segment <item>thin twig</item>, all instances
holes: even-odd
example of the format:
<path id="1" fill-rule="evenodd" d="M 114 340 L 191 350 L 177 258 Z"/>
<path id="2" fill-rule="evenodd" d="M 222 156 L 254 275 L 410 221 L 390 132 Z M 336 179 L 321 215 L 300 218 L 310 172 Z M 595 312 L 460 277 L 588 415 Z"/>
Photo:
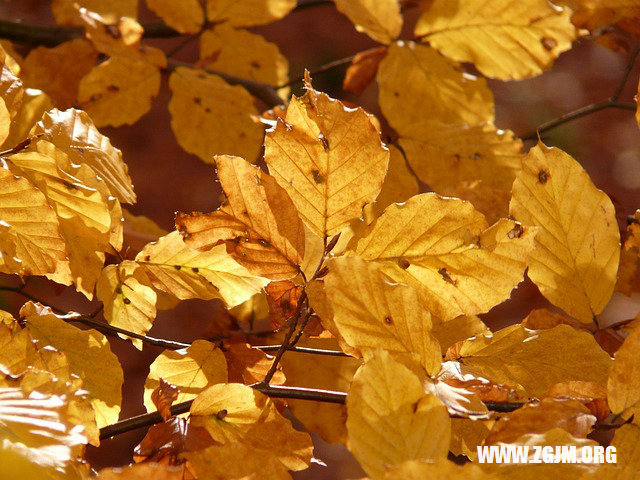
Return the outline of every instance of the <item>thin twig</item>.
<path id="1" fill-rule="evenodd" d="M 314 7 L 334 4 L 334 2 L 330 0 L 299 0 L 297 6 L 293 11 L 299 11 Z"/>
<path id="2" fill-rule="evenodd" d="M 536 129 L 521 137 L 524 140 L 534 140 L 540 135 L 561 125 L 602 110 L 611 108 L 635 111 L 636 109 L 636 105 L 632 103 L 619 103 L 609 100 L 595 103 L 585 106 L 544 123 L 537 127 Z"/>
<path id="3" fill-rule="evenodd" d="M 320 355 L 333 356 L 350 357 L 352 356 L 342 351 L 336 350 L 321 349 L 305 347 L 291 346 L 287 348 L 287 351 Z M 262 351 L 264 352 L 275 351 L 280 349 L 282 345 L 260 345 L 251 347 Z"/>
<path id="4" fill-rule="evenodd" d="M 622 77 L 620 82 L 614 93 L 609 99 L 613 102 L 617 102 L 617 101 L 622 93 L 627 82 L 629 76 L 633 68 L 639 52 L 640 52 L 640 46 L 636 46 L 630 55 Z"/>
<path id="5" fill-rule="evenodd" d="M 315 401 L 326 403 L 346 404 L 347 393 L 343 392 L 315 389 L 283 386 L 267 385 L 260 383 L 251 385 L 251 387 L 272 398 L 280 398 Z M 162 422 L 162 418 L 157 411 L 133 417 L 102 428 L 100 432 L 100 439 L 103 440 L 133 430 Z M 489 410 L 500 412 L 510 412 L 522 407 L 525 403 L 513 402 L 486 402 L 485 404 Z M 194 400 L 173 404 L 171 408 L 172 415 L 176 415 L 188 412 Z"/>

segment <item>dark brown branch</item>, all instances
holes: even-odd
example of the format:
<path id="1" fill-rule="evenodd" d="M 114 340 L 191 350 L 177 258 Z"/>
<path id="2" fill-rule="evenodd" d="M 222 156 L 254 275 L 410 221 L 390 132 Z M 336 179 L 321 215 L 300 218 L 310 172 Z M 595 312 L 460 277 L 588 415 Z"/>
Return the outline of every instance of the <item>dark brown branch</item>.
<path id="1" fill-rule="evenodd" d="M 342 351 L 335 350 L 321 349 L 294 346 L 292 347 L 288 347 L 286 351 L 301 353 L 320 355 L 332 356 L 351 357 L 351 356 Z M 251 347 L 260 350 L 264 352 L 276 351 L 280 349 L 282 345 L 260 345 L 256 346 Z"/>
<path id="2" fill-rule="evenodd" d="M 636 46 L 631 53 L 620 82 L 617 88 L 614 93 L 609 99 L 613 102 L 617 102 L 622 93 L 627 82 L 628 78 L 630 74 L 633 69 L 634 65 L 640 51 L 640 46 Z"/>
<path id="3" fill-rule="evenodd" d="M 301 400 L 317 401 L 327 403 L 346 404 L 347 393 L 334 391 L 315 389 L 267 385 L 261 383 L 250 386 L 253 388 L 272 398 L 281 398 Z M 102 428 L 100 432 L 100 439 L 102 440 L 133 430 L 162 422 L 162 418 L 157 411 L 133 417 Z M 522 407 L 525 403 L 511 402 L 486 402 L 485 404 L 489 410 L 500 412 L 510 412 Z M 176 404 L 171 407 L 171 412 L 176 415 L 188 412 L 193 400 Z"/>
<path id="4" fill-rule="evenodd" d="M 536 129 L 521 137 L 524 140 L 535 140 L 540 135 L 559 126 L 572 121 L 597 112 L 603 110 L 611 108 L 635 111 L 636 109 L 636 105 L 631 103 L 620 103 L 610 100 L 590 104 L 551 120 L 540 125 Z"/>

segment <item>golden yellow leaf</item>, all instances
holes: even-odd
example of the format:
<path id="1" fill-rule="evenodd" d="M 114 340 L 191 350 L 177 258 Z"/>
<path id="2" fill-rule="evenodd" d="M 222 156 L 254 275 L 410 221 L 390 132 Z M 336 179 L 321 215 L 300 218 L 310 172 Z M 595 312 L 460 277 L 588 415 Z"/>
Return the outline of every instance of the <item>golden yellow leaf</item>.
<path id="1" fill-rule="evenodd" d="M 601 479 L 610 480 L 633 480 L 637 479 L 640 462 L 640 427 L 636 424 L 623 424 L 616 431 L 610 445 L 615 447 L 615 463 L 606 464 L 601 466 L 589 476 L 585 476 L 583 480 L 597 480 Z"/>
<path id="2" fill-rule="evenodd" d="M 490 431 L 493 421 L 486 421 L 467 418 L 451 418 L 451 424 L 452 428 L 451 435 L 451 443 L 449 449 L 454 455 L 466 455 L 470 460 L 475 461 L 477 457 L 477 448 L 484 440 Z"/>
<path id="3" fill-rule="evenodd" d="M 436 192 L 442 195 L 458 197 L 469 201 L 493 222 L 507 215 L 512 183 L 521 167 L 522 151 L 522 142 L 510 131 L 499 130 L 489 123 L 473 126 L 462 124 L 444 125 L 433 119 L 426 119 L 420 123 L 404 128 L 400 142 L 407 156 L 407 160 L 418 177 Z"/>
<path id="4" fill-rule="evenodd" d="M 249 344 L 241 342 L 224 342 L 222 346 L 227 363 L 229 383 L 243 383 L 248 385 L 260 382 L 263 380 L 273 364 L 273 357 L 258 349 L 254 348 Z M 286 377 L 280 368 L 274 374 L 270 382 L 271 385 L 281 385 L 285 383 Z"/>
<path id="5" fill-rule="evenodd" d="M 445 321 L 461 315 L 471 315 L 485 312 L 509 297 L 511 291 L 523 278 L 528 253 L 532 248 L 535 229 L 523 227 L 513 221 L 501 220 L 489 228 L 483 215 L 475 210 L 471 204 L 457 199 L 441 197 L 431 192 L 414 196 L 403 204 L 391 204 L 384 212 L 360 237 L 354 237 L 349 246 L 353 253 L 367 260 L 382 262 L 382 272 L 396 282 L 408 283 L 418 288 L 421 299 L 431 314 Z"/>
<path id="6" fill-rule="evenodd" d="M 113 196 L 126 203 L 135 203 L 136 199 L 131 180 L 128 173 L 128 166 L 123 162 L 121 151 L 113 146 L 108 138 L 100 133 L 87 113 L 76 109 L 69 109 L 65 111 L 54 109 L 44 114 L 41 120 L 36 125 L 32 133 L 49 141 L 65 152 L 75 164 L 86 163 L 104 180 Z"/>
<path id="7" fill-rule="evenodd" d="M 208 388 L 195 399 L 190 410 L 192 425 L 205 427 L 217 444 L 202 451 L 183 454 L 191 463 L 199 478 L 213 478 L 228 479 L 249 478 L 253 475 L 276 480 L 290 478 L 287 470 L 299 471 L 307 468 L 312 458 L 313 446 L 308 434 L 294 430 L 289 420 L 280 415 L 271 399 L 250 387 L 239 384 L 219 384 Z"/>
<path id="8" fill-rule="evenodd" d="M 104 316 L 109 324 L 138 334 L 146 335 L 152 325 L 156 315 L 156 305 L 157 297 L 150 281 L 140 266 L 133 261 L 124 261 L 117 265 L 109 265 L 103 269 L 96 288 L 97 298 L 104 303 Z M 119 334 L 120 337 L 131 341 L 136 348 L 142 350 L 143 343 L 141 339 L 136 339 Z"/>
<path id="9" fill-rule="evenodd" d="M 187 214 L 179 213 L 176 218 L 177 228 L 183 236 L 187 246 L 202 250 L 209 249 L 218 244 L 224 243 L 228 252 L 235 260 L 254 274 L 276 280 L 287 279 L 296 276 L 303 258 L 305 245 L 303 224 L 299 217 L 294 204 L 283 188 L 279 186 L 274 178 L 239 157 L 215 156 L 218 176 L 226 198 L 219 209 L 209 214 Z"/>
<path id="10" fill-rule="evenodd" d="M 52 48 L 38 47 L 30 51 L 23 64 L 22 77 L 26 86 L 43 90 L 47 93 L 59 108 L 67 108 L 75 104 L 81 79 L 94 67 L 98 54 L 90 42 L 84 39 L 74 39 Z"/>
<path id="11" fill-rule="evenodd" d="M 144 60 L 121 56 L 116 56 L 109 59 L 93 68 L 79 83 L 78 100 L 98 127 L 108 125 L 115 126 L 128 125 L 132 124 L 149 111 L 152 99 L 157 95 L 160 87 L 161 75 L 159 69 L 154 65 Z"/>
<path id="12" fill-rule="evenodd" d="M 528 404 L 502 418 L 495 423 L 489 436 L 483 441 L 486 445 L 502 443 L 520 443 L 524 435 L 542 434 L 557 428 L 563 429 L 574 437 L 585 438 L 590 431 L 596 419 L 583 404 L 575 400 L 559 400 L 547 398 L 539 402 Z M 563 444 L 558 441 L 558 445 Z"/>
<path id="13" fill-rule="evenodd" d="M 244 30 L 231 27 L 226 22 L 203 32 L 200 38 L 200 65 L 206 68 L 214 70 L 276 86 L 287 82 L 289 68 L 287 59 L 281 54 L 277 45 L 267 41 L 262 36 Z"/>
<path id="14" fill-rule="evenodd" d="M 591 381 L 602 385 L 606 384 L 611 362 L 609 355 L 600 348 L 590 333 L 578 331 L 566 325 L 560 325 L 551 329 L 535 331 L 526 330 L 521 325 L 514 325 L 489 335 L 481 336 L 467 340 L 463 343 L 459 351 L 459 360 L 461 364 L 479 375 L 495 382 L 513 386 L 521 385 L 531 397 L 543 394 L 554 384 L 572 380 Z"/>
<path id="15" fill-rule="evenodd" d="M 329 261 L 329 273 L 325 279 L 325 289 L 333 311 L 333 320 L 341 336 L 344 340 L 367 358 L 379 348 L 393 352 L 408 353 L 431 375 L 435 375 L 440 369 L 441 361 L 441 349 L 435 337 L 431 334 L 432 326 L 431 315 L 421 304 L 415 290 L 407 285 L 388 283 L 379 270 L 379 266 L 357 257 L 339 257 Z"/>
<path id="16" fill-rule="evenodd" d="M 614 24 L 626 17 L 632 18 L 640 13 L 640 3 L 636 0 L 562 0 L 559 4 L 566 4 L 573 10 L 572 21 L 577 27 L 593 30 L 601 26 Z"/>
<path id="17" fill-rule="evenodd" d="M 602 311 L 611 297 L 615 284 L 620 251 L 620 239 L 614 208 L 608 196 L 594 186 L 586 171 L 571 156 L 556 148 L 549 148 L 540 143 L 531 149 L 513 185 L 513 195 L 510 206 L 510 213 L 523 224 L 542 227 L 535 239 L 535 248 L 530 256 L 528 275 L 548 300 L 582 322 L 591 323 L 594 317 Z"/>
<path id="18" fill-rule="evenodd" d="M 234 27 L 241 26 L 252 26 L 270 23 L 287 15 L 297 4 L 296 0 L 207 0 L 207 8 L 206 10 L 208 21 L 212 23 L 220 23 L 225 22 Z"/>
<path id="19" fill-rule="evenodd" d="M 446 353 L 447 349 L 456 343 L 478 335 L 484 334 L 489 332 L 488 328 L 478 316 L 460 316 L 445 322 L 436 320 L 432 329 L 432 334 L 438 341 L 441 347 L 442 353 Z"/>
<path id="20" fill-rule="evenodd" d="M 269 171 L 289 194 L 305 223 L 319 236 L 326 237 L 340 232 L 352 220 L 360 217 L 364 206 L 373 201 L 380 192 L 388 166 L 389 152 L 380 140 L 380 134 L 371 122 L 371 116 L 361 109 L 348 109 L 341 102 L 314 90 L 307 76 L 306 81 L 306 94 L 299 98 L 293 97 L 287 110 L 286 121 L 278 120 L 275 128 L 267 133 L 265 144 L 265 160 L 269 167 Z"/>
<path id="21" fill-rule="evenodd" d="M 281 361 L 289 386 L 315 388 L 336 391 L 348 391 L 354 375 L 361 362 L 358 358 L 331 356 L 324 357 L 319 361 L 311 355 L 284 355 Z M 317 433 L 328 443 L 341 443 L 346 444 L 348 440 L 346 425 L 347 411 L 344 405 L 310 402 L 303 400 L 296 400 L 288 399 L 287 403 L 289 408 L 295 417 L 300 420 L 307 430 Z M 336 339 L 314 339 L 306 342 L 301 346 L 334 350 L 338 350 Z"/>
<path id="22" fill-rule="evenodd" d="M 45 195 L 26 179 L 15 176 L 4 161 L 0 169 L 0 191 L 3 201 L 0 205 L 0 216 L 3 221 L 0 227 L 0 251 L 2 258 L 2 270 L 6 273 L 15 273 L 21 275 L 43 275 L 54 273 L 60 264 L 66 262 L 66 250 L 65 241 L 62 236 L 57 216 L 49 204 Z M 21 207 L 16 209 L 11 205 L 16 205 Z"/>
<path id="23" fill-rule="evenodd" d="M 638 357 L 638 352 L 640 348 L 640 329 L 636 326 L 627 337 L 620 348 L 615 355 L 615 360 L 611 369 L 607 385 L 607 391 L 608 403 L 613 413 L 616 414 L 624 413 L 626 418 L 635 412 L 637 418 L 640 414 L 640 360 Z"/>
<path id="24" fill-rule="evenodd" d="M 355 55 L 345 74 L 345 78 L 342 85 L 343 90 L 360 96 L 364 91 L 374 80 L 377 73 L 380 61 L 387 55 L 387 47 L 379 47 L 374 49 L 366 50 Z"/>
<path id="25" fill-rule="evenodd" d="M 246 301 L 268 283 L 267 279 L 254 276 L 247 269 L 240 265 L 227 253 L 223 244 L 204 252 L 189 248 L 184 242 L 179 232 L 175 231 L 146 246 L 136 257 L 136 262 L 143 267 L 153 284 L 154 288 L 183 300 L 192 298 L 209 299 L 222 298 L 229 307 L 234 307 Z"/>
<path id="26" fill-rule="evenodd" d="M 432 48 L 412 43 L 399 42 L 390 46 L 387 56 L 381 61 L 377 77 L 380 89 L 379 98 L 380 108 L 392 127 L 403 137 L 405 131 L 425 120 L 425 111 L 428 110 L 430 117 L 436 118 L 443 124 L 463 124 L 476 125 L 493 121 L 494 117 L 493 95 L 485 80 L 462 72 L 456 65 L 448 61 Z"/>
<path id="27" fill-rule="evenodd" d="M 95 480 L 147 480 L 151 479 L 158 480 L 184 480 L 183 470 L 182 466 L 173 466 L 150 462 L 144 462 L 127 466 L 123 468 L 106 468 L 101 470 Z"/>
<path id="28" fill-rule="evenodd" d="M 357 31 L 366 34 L 374 40 L 384 44 L 389 44 L 400 35 L 402 27 L 402 17 L 398 0 L 336 0 L 336 8 L 348 17 L 355 26 Z"/>
<path id="29" fill-rule="evenodd" d="M 11 148 L 25 139 L 36 122 L 40 121 L 45 113 L 53 108 L 53 103 L 47 94 L 39 90 L 27 88 L 24 93 L 20 107 L 16 114 L 11 121 L 10 130 L 8 136 L 0 147 L 4 150 Z M 3 101 L 0 101 L 0 109 L 2 109 Z"/>
<path id="30" fill-rule="evenodd" d="M 621 253 L 618 271 L 618 276 L 615 290 L 623 293 L 630 297 L 634 291 L 640 291 L 640 209 L 635 212 L 633 216 L 629 217 L 626 235 Z"/>
<path id="31" fill-rule="evenodd" d="M 153 390 L 159 386 L 160 378 L 177 387 L 180 391 L 175 403 L 191 400 L 211 385 L 227 382 L 227 364 L 223 353 L 217 346 L 210 342 L 203 340 L 196 340 L 189 348 L 178 350 L 166 350 L 156 358 L 150 367 L 150 372 L 145 382 L 144 403 L 147 411 L 156 411 L 155 407 L 151 397 Z"/>
<path id="32" fill-rule="evenodd" d="M 11 116 L 9 112 L 3 99 L 0 99 L 0 144 L 4 143 L 10 134 L 11 124 Z"/>
<path id="33" fill-rule="evenodd" d="M 478 465 L 471 463 L 460 465 L 446 459 L 433 462 L 414 460 L 409 460 L 393 468 L 389 469 L 384 477 L 384 480 L 421 480 L 426 479 L 467 480 L 490 480 L 491 477 L 482 470 Z"/>
<path id="34" fill-rule="evenodd" d="M 382 213 L 386 207 L 393 203 L 398 203 L 406 201 L 414 195 L 419 194 L 419 186 L 416 177 L 409 171 L 403 155 L 395 146 L 389 146 L 390 156 L 388 171 L 381 190 L 375 201 L 371 204 L 366 206 L 364 210 L 364 218 L 367 223 L 370 223 Z"/>
<path id="35" fill-rule="evenodd" d="M 252 161 L 256 159 L 260 150 L 263 133 L 262 127 L 251 118 L 259 114 L 254 105 L 252 96 L 241 86 L 231 86 L 219 77 L 200 70 L 179 67 L 171 74 L 169 83 L 172 93 L 169 108 L 172 117 L 171 126 L 180 146 L 188 152 L 196 155 L 206 162 L 212 163 L 214 154 L 222 154 L 239 155 Z"/>
<path id="36" fill-rule="evenodd" d="M 16 76 L 20 74 L 21 69 L 21 65 L 24 60 L 22 56 L 16 51 L 13 44 L 10 40 L 4 39 L 0 39 L 0 62 L 6 64 L 10 71 Z"/>
<path id="37" fill-rule="evenodd" d="M 444 0 L 435 0 L 430 9 L 421 16 L 416 25 L 415 34 L 427 41 L 444 55 L 458 62 L 473 62 L 480 72 L 489 77 L 505 80 L 515 80 L 538 75 L 551 66 L 553 61 L 563 52 L 570 49 L 577 32 L 570 20 L 571 11 L 554 6 L 545 0 L 491 0 L 487 1 L 471 0 L 464 5 Z"/>
<path id="38" fill-rule="evenodd" d="M 401 464 L 404 460 L 419 459 L 434 461 L 446 458 L 450 441 L 451 424 L 447 409 L 435 395 L 425 393 L 421 380 L 413 370 L 396 359 L 390 352 L 380 351 L 356 371 L 347 399 L 347 426 L 351 451 L 364 469 L 373 479 L 382 478 L 385 469 Z"/>
<path id="39" fill-rule="evenodd" d="M 194 34 L 199 33 L 205 20 L 203 7 L 198 0 L 146 0 L 147 7 L 162 19 L 166 24 L 180 33 L 184 34 L 189 33 Z"/>
<path id="40" fill-rule="evenodd" d="M 109 343 L 104 335 L 93 329 L 82 330 L 67 323 L 64 318 L 56 316 L 49 310 L 27 303 L 21 310 L 21 315 L 34 338 L 43 346 L 49 345 L 66 354 L 72 372 L 78 375 L 83 380 L 83 388 L 88 391 L 91 402 L 95 411 L 96 423 L 99 428 L 117 421 L 119 415 L 122 396 L 121 390 L 123 381 L 123 372 L 117 357 L 111 352 Z"/>
<path id="41" fill-rule="evenodd" d="M 127 17 L 136 18 L 138 13 L 138 0 L 112 0 L 105 2 L 102 0 L 53 0 L 51 7 L 56 23 L 63 25 L 83 25 L 79 17 L 79 12 L 76 6 L 87 9 L 88 11 L 97 13 L 107 20 L 111 24 L 116 23 L 120 17 Z"/>
<path id="42" fill-rule="evenodd" d="M 160 226 L 152 219 L 144 215 L 136 215 L 132 213 L 127 209 L 123 209 L 124 226 L 126 231 L 129 226 L 131 232 L 146 237 L 151 237 L 158 240 L 159 238 L 169 234 L 169 232 Z"/>
<path id="43" fill-rule="evenodd" d="M 81 451 L 78 447 L 88 442 L 82 430 L 70 420 L 66 405 L 71 399 L 66 394 L 52 395 L 35 392 L 27 394 L 18 388 L 0 388 L 0 452 L 1 457 L 12 451 L 32 463 L 41 467 L 51 467 L 45 471 L 52 474 L 56 471 L 61 473 L 71 464 Z M 7 474 L 5 467 L 12 465 L 13 459 L 9 465 L 3 463 L 3 475 Z M 20 475 L 16 479 L 25 480 L 29 477 Z"/>

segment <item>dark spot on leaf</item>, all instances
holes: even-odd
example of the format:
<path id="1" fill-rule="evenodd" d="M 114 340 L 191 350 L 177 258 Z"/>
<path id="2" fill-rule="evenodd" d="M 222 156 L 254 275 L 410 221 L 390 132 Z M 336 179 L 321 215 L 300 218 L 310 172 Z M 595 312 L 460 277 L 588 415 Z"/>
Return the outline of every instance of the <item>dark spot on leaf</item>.
<path id="1" fill-rule="evenodd" d="M 401 268 L 406 270 L 410 266 L 410 262 L 405 259 L 399 259 L 398 262 L 398 264 Z"/>
<path id="2" fill-rule="evenodd" d="M 193 100 L 195 104 L 200 105 L 201 103 L 201 99 L 199 97 L 195 97 L 194 100 Z"/>
<path id="3" fill-rule="evenodd" d="M 318 137 L 318 139 L 322 145 L 325 152 L 329 151 L 329 142 L 327 138 L 321 133 Z"/>
<path id="4" fill-rule="evenodd" d="M 198 73 L 197 76 L 198 78 L 203 79 L 203 80 L 207 78 L 205 74 L 203 73 Z"/>
<path id="5" fill-rule="evenodd" d="M 150 255 L 146 255 L 144 258 L 145 263 L 146 262 L 150 261 Z"/>
<path id="6" fill-rule="evenodd" d="M 477 152 L 470 154 L 469 157 L 472 160 L 477 160 L 481 158 L 482 157 L 481 153 Z"/>
<path id="7" fill-rule="evenodd" d="M 89 100 L 90 102 L 94 102 L 98 100 L 102 97 L 102 94 L 98 93 L 97 93 L 93 95 L 92 95 Z"/>
<path id="8" fill-rule="evenodd" d="M 314 180 L 316 184 L 321 184 L 324 182 L 324 178 L 320 173 L 318 170 L 312 170 L 311 173 Z"/>
<path id="9" fill-rule="evenodd" d="M 216 417 L 219 420 L 223 420 L 226 416 L 228 412 L 226 409 L 224 409 L 217 412 Z"/>
<path id="10" fill-rule="evenodd" d="M 116 287 L 115 292 L 118 294 L 122 294 L 122 289 L 120 285 Z"/>
<path id="11" fill-rule="evenodd" d="M 459 154 L 455 153 L 457 154 L 454 154 L 454 157 L 455 161 L 460 161 L 460 157 L 461 158 Z"/>
<path id="12" fill-rule="evenodd" d="M 443 278 L 446 282 L 452 284 L 452 285 L 456 285 L 456 281 L 452 279 L 452 278 L 447 271 L 445 267 L 438 269 L 438 272 Z"/>
<path id="13" fill-rule="evenodd" d="M 386 324 L 390 325 L 393 324 L 393 320 L 391 316 L 385 316 L 384 320 Z"/>
<path id="14" fill-rule="evenodd" d="M 541 39 L 541 43 L 544 48 L 548 51 L 550 51 L 557 46 L 557 41 L 554 39 L 550 37 L 542 37 Z"/>
<path id="15" fill-rule="evenodd" d="M 115 39 L 119 39 L 121 37 L 121 33 L 117 27 L 116 25 L 105 25 L 105 29 L 110 36 Z"/>
<path id="16" fill-rule="evenodd" d="M 118 86 L 114 85 L 110 85 L 106 87 L 107 91 L 112 92 L 118 92 L 120 90 Z"/>
<path id="17" fill-rule="evenodd" d="M 211 113 L 211 109 L 208 107 L 206 107 L 205 110 L 206 113 Z"/>
<path id="18" fill-rule="evenodd" d="M 174 265 L 174 268 L 179 271 L 180 269 L 181 271 L 181 266 L 179 265 Z"/>
<path id="19" fill-rule="evenodd" d="M 254 68 L 259 69 L 261 66 L 258 62 L 254 61 L 253 61 L 249 64 Z"/>
<path id="20" fill-rule="evenodd" d="M 546 170 L 540 170 L 538 173 L 538 182 L 544 185 L 545 184 L 547 183 L 549 176 L 550 178 L 550 173 Z"/>
<path id="21" fill-rule="evenodd" d="M 399 92 L 395 91 L 393 93 L 396 98 L 400 96 Z"/>
<path id="22" fill-rule="evenodd" d="M 520 238 L 523 234 L 524 233 L 524 229 L 521 224 L 517 223 L 516 223 L 512 230 L 509 231 L 507 235 L 509 239 Z"/>
<path id="23" fill-rule="evenodd" d="M 126 298 L 123 298 L 124 305 L 125 304 L 127 305 L 131 303 L 131 300 L 125 297 Z"/>
<path id="24" fill-rule="evenodd" d="M 193 273 L 197 273 L 199 272 L 199 268 L 197 267 L 192 267 L 192 271 Z"/>
<path id="25" fill-rule="evenodd" d="M 259 240 L 258 238 L 258 243 L 261 245 L 265 247 L 269 247 L 270 245 L 270 243 L 264 239 L 260 238 Z"/>

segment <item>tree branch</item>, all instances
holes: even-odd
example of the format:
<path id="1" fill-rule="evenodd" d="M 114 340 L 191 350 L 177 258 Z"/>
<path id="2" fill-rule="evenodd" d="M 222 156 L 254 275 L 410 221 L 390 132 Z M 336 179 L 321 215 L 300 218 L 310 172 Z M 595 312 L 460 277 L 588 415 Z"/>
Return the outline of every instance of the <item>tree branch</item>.
<path id="1" fill-rule="evenodd" d="M 250 386 L 253 388 L 272 398 L 280 398 L 315 401 L 338 404 L 346 404 L 347 393 L 327 390 L 281 386 L 267 385 L 260 383 Z M 151 412 L 146 414 L 139 415 L 104 427 L 100 430 L 100 439 L 103 440 L 129 431 L 163 422 L 161 415 L 157 412 Z M 497 412 L 510 412 L 522 407 L 525 403 L 515 402 L 484 402 L 488 409 Z M 176 415 L 188 412 L 193 402 L 192 400 L 175 404 L 171 408 L 172 415 Z"/>

